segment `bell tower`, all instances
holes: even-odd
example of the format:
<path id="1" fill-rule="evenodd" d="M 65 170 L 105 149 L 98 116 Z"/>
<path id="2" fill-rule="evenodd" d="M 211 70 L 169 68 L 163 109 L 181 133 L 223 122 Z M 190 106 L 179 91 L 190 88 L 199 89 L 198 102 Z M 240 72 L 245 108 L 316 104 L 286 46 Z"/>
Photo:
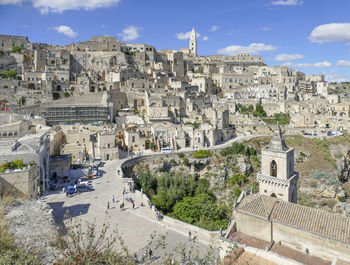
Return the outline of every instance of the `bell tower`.
<path id="1" fill-rule="evenodd" d="M 194 29 L 194 26 L 193 28 L 190 36 L 190 40 L 189 47 L 191 56 L 196 57 L 197 57 L 197 42 L 196 33 Z"/>
<path id="2" fill-rule="evenodd" d="M 299 176 L 298 172 L 294 172 L 294 149 L 287 146 L 284 140 L 280 127 L 278 127 L 278 130 L 272 138 L 270 145 L 262 149 L 261 160 L 261 172 L 257 174 L 257 179 L 259 183 L 259 193 L 264 195 L 276 197 L 282 200 L 294 203 L 297 203 L 297 183 Z"/>

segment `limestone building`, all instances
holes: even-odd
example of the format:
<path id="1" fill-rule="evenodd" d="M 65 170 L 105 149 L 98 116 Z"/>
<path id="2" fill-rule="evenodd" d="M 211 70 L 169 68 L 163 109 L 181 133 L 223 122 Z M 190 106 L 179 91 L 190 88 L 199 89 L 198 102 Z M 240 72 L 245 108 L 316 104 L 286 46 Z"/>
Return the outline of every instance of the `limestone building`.
<path id="1" fill-rule="evenodd" d="M 262 149 L 261 159 L 262 163 L 261 168 L 261 172 L 257 174 L 257 179 L 259 182 L 259 192 L 264 195 L 275 197 L 285 201 L 297 203 L 297 181 L 299 177 L 298 172 L 294 172 L 294 149 L 287 146 L 285 142 L 280 127 L 278 133 L 272 137 L 270 145 Z"/>

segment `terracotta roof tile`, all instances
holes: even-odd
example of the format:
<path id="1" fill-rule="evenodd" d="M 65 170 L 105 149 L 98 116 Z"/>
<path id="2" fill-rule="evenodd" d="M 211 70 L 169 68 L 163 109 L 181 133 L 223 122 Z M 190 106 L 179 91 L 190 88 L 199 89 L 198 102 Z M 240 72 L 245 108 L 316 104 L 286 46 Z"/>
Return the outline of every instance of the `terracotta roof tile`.
<path id="1" fill-rule="evenodd" d="M 342 216 L 338 214 L 331 213 L 321 210 L 307 207 L 287 202 L 263 195 L 250 195 L 243 199 L 243 200 L 236 210 L 242 212 L 262 217 L 262 218 L 276 221 L 318 234 L 339 240 L 343 242 L 350 243 L 350 218 Z"/>

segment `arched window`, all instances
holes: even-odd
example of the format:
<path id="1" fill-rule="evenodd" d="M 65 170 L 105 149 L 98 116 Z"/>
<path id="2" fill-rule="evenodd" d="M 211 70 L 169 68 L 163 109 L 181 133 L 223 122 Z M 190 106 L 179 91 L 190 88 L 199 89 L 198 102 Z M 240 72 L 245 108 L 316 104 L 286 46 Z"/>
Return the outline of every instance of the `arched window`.
<path id="1" fill-rule="evenodd" d="M 273 193 L 269 196 L 272 197 L 277 198 L 276 194 L 274 193 Z"/>
<path id="2" fill-rule="evenodd" d="M 277 162 L 276 164 L 275 160 L 273 160 L 270 165 L 270 176 L 272 176 L 277 177 Z"/>

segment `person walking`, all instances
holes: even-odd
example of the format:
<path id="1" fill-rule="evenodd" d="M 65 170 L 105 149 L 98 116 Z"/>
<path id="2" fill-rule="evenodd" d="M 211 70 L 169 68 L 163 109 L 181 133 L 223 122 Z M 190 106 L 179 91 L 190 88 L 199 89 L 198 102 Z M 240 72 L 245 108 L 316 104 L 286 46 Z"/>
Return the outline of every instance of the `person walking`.
<path id="1" fill-rule="evenodd" d="M 114 203 L 115 202 L 115 198 L 113 194 L 112 196 L 112 202 Z"/>
<path id="2" fill-rule="evenodd" d="M 148 255 L 149 253 L 149 258 L 151 258 L 153 253 L 151 249 L 149 249 Z"/>
<path id="3" fill-rule="evenodd" d="M 109 210 L 110 206 L 110 204 L 108 200 L 107 206 L 107 210 Z"/>
<path id="4" fill-rule="evenodd" d="M 189 240 L 190 242 L 192 238 L 191 237 L 191 232 L 190 230 L 188 234 L 189 236 Z"/>
<path id="5" fill-rule="evenodd" d="M 132 209 L 134 209 L 135 205 L 133 201 L 132 204 Z"/>

